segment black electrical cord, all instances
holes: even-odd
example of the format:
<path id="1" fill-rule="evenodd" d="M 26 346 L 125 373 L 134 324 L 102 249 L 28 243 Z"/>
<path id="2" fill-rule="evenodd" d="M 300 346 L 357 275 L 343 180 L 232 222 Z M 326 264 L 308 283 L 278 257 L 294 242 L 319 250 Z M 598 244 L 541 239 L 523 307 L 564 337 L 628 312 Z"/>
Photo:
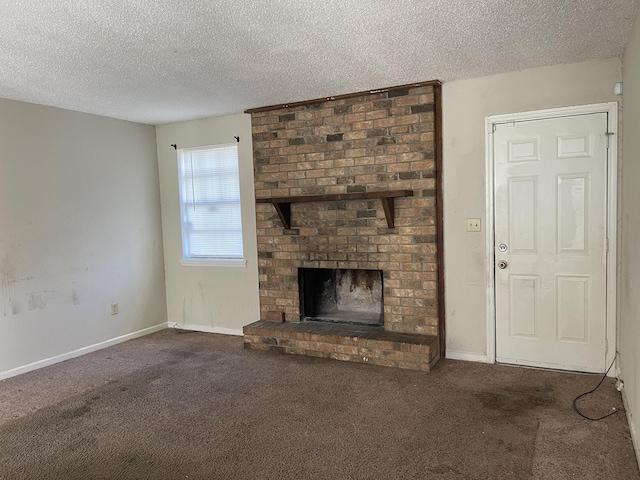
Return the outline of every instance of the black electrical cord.
<path id="1" fill-rule="evenodd" d="M 614 359 L 609 367 L 598 384 L 595 388 L 587 392 L 581 394 L 576 397 L 573 401 L 573 409 L 582 417 L 588 420 L 593 421 L 597 421 L 602 420 L 606 418 L 619 412 L 619 409 L 614 408 L 613 411 L 603 416 L 595 418 L 590 417 L 584 414 L 578 409 L 577 404 L 578 400 L 594 392 L 599 388 L 606 378 L 614 363 L 616 358 L 614 355 Z"/>

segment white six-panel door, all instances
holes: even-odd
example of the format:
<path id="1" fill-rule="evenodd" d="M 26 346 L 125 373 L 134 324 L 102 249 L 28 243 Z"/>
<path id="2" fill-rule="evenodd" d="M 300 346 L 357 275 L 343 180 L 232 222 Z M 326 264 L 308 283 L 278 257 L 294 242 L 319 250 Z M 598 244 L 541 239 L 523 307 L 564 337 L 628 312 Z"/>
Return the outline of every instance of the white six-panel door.
<path id="1" fill-rule="evenodd" d="M 574 370 L 601 372 L 605 369 L 607 318 L 606 252 L 607 212 L 607 113 L 599 113 L 495 125 L 493 134 L 494 177 L 496 360 L 500 362 Z"/>

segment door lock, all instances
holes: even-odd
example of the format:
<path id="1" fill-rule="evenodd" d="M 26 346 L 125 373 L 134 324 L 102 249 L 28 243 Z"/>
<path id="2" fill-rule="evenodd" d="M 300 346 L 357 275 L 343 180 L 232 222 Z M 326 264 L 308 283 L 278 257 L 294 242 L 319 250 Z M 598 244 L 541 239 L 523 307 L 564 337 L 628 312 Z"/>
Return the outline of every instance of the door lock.
<path id="1" fill-rule="evenodd" d="M 502 260 L 501 259 L 498 263 L 498 267 L 501 269 L 505 269 L 507 266 L 508 265 L 506 261 Z"/>
<path id="2" fill-rule="evenodd" d="M 501 244 L 498 246 L 498 250 L 501 252 L 506 252 L 507 250 L 507 245 L 505 244 Z"/>

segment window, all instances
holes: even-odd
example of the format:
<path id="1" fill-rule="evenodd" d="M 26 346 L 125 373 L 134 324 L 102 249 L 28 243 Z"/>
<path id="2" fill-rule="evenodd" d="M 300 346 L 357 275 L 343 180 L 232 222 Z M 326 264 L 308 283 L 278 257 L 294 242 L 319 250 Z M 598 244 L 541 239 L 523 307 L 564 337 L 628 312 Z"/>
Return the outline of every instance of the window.
<path id="1" fill-rule="evenodd" d="M 227 264 L 244 264 L 239 179 L 238 152 L 237 145 L 220 145 L 212 147 L 185 149 L 180 150 L 178 155 L 183 249 L 183 265 L 189 265 L 191 261 L 200 262 L 206 261 Z"/>

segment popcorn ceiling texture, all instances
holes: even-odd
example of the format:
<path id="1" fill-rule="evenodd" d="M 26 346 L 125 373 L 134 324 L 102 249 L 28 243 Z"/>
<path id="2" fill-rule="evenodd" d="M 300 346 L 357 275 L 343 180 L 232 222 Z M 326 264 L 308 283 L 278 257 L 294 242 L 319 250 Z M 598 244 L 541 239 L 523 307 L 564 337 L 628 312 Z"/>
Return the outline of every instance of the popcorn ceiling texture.
<path id="1" fill-rule="evenodd" d="M 54 106 L 150 124 L 159 124 L 236 113 L 252 108 L 435 79 L 447 81 L 547 65 L 610 58 L 621 54 L 640 0 L 407 0 L 363 2 L 356 0 L 327 0 L 315 2 L 256 0 L 165 2 L 150 0 L 25 0 L 0 2 L 0 97 Z"/>

